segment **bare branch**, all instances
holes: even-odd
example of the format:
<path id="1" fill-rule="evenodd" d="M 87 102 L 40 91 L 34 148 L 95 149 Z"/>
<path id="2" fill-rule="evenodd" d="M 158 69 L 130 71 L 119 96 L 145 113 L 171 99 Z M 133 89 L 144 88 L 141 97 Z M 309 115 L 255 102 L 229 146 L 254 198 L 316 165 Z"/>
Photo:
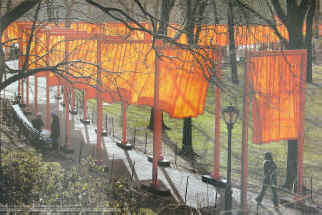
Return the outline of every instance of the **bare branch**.
<path id="1" fill-rule="evenodd" d="M 114 19 L 121 22 L 128 28 L 131 30 L 137 30 L 142 31 L 147 33 L 152 34 L 149 30 L 145 28 L 142 24 L 132 17 L 130 16 L 122 10 L 117 8 L 105 7 L 91 0 L 86 0 L 88 3 L 100 9 L 104 12 L 106 13 Z M 117 12 L 115 13 L 119 14 L 125 18 L 125 20 L 120 18 L 120 17 L 115 16 L 112 12 Z M 134 27 L 128 24 L 128 21 L 137 25 L 139 27 Z"/>
<path id="2" fill-rule="evenodd" d="M 34 21 L 32 25 L 31 33 L 29 39 L 26 50 L 26 54 L 25 61 L 23 67 L 23 69 L 25 69 L 29 61 L 29 57 L 30 53 L 31 45 L 33 38 L 36 26 L 36 22 L 38 19 L 38 17 L 40 9 L 40 4 L 42 3 L 39 3 L 36 10 L 34 17 Z"/>
<path id="3" fill-rule="evenodd" d="M 268 19 L 252 8 L 248 5 L 244 3 L 239 0 L 236 0 L 237 3 L 242 7 L 246 9 L 265 22 L 272 28 L 274 32 L 278 37 L 285 45 L 289 43 L 288 42 L 287 39 L 282 36 L 278 30 L 275 22 L 269 19 Z"/>
<path id="4" fill-rule="evenodd" d="M 34 7 L 37 4 L 41 2 L 41 0 L 24 0 L 17 6 L 1 17 L 0 28 L 0 32 L 3 32 L 11 23 L 15 21 L 22 16 L 28 11 Z"/>
<path id="5" fill-rule="evenodd" d="M 287 25 L 287 20 L 286 15 L 281 6 L 280 2 L 277 0 L 271 0 L 271 2 L 279 18 L 282 22 L 283 24 Z"/>

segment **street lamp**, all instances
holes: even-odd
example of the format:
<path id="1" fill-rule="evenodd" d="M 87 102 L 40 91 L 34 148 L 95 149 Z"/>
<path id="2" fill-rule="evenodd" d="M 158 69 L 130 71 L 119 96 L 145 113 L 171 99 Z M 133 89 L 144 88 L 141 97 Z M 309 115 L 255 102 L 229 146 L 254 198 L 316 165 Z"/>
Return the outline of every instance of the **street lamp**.
<path id="1" fill-rule="evenodd" d="M 239 111 L 233 106 L 231 105 L 222 110 L 223 117 L 226 123 L 228 131 L 228 149 L 227 168 L 227 182 L 225 192 L 225 211 L 229 211 L 228 212 L 229 215 L 231 214 L 232 204 L 232 198 L 231 179 L 231 138 L 232 130 L 233 126 L 237 120 L 239 115 Z"/>

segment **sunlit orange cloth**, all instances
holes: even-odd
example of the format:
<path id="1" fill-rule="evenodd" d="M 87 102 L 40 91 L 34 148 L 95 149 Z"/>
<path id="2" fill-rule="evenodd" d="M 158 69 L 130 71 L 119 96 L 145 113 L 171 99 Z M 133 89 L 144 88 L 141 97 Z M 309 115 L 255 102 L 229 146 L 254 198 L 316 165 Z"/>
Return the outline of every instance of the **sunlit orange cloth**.
<path id="1" fill-rule="evenodd" d="M 10 47 L 8 46 L 11 46 L 16 43 L 21 43 L 21 38 L 19 38 L 19 27 L 17 23 L 18 22 L 14 22 L 9 25 L 2 34 L 1 41 L 3 49 L 4 47 L 5 49 L 5 54 L 8 55 L 9 55 Z"/>
<path id="2" fill-rule="evenodd" d="M 48 50 L 49 56 L 49 65 L 53 66 L 65 61 L 65 37 L 62 35 L 50 35 L 49 33 L 48 37 L 49 41 L 49 46 Z M 50 72 L 48 76 L 48 86 L 54 86 L 61 85 L 62 83 L 60 78 L 56 73 L 52 72 Z M 63 69 L 65 68 L 58 67 L 58 69 Z"/>
<path id="3" fill-rule="evenodd" d="M 82 52 L 78 52 L 78 50 L 83 48 L 86 52 L 88 49 L 88 45 L 84 47 L 74 47 L 72 45 L 72 50 L 67 50 L 67 42 L 69 48 L 71 42 L 76 35 L 80 37 L 87 32 L 81 31 L 77 32 L 71 29 L 66 28 L 62 27 L 52 26 L 47 26 L 46 30 L 48 32 L 47 36 L 48 42 L 48 58 L 47 58 L 49 66 L 55 66 L 60 63 L 75 60 L 81 60 L 86 61 L 86 58 Z M 62 77 L 52 72 L 48 76 L 48 80 L 49 86 L 62 85 Z M 81 88 L 85 87 L 90 82 L 84 80 L 80 81 L 80 79 L 75 79 L 71 76 L 68 76 L 68 74 L 64 73 L 75 85 L 74 87 Z M 73 65 L 69 64 L 67 65 L 72 69 L 76 69 L 80 64 L 74 63 Z M 62 65 L 56 68 L 59 70 L 66 70 L 67 66 L 66 65 Z M 75 72 L 75 74 L 79 74 L 79 72 Z M 94 51 L 92 50 L 89 52 L 91 53 Z M 91 42 L 86 42 L 87 44 Z M 92 47 L 95 48 L 96 46 Z"/>
<path id="4" fill-rule="evenodd" d="M 123 36 L 128 39 L 133 40 L 140 40 L 151 39 L 150 35 L 144 32 L 140 31 L 136 31 L 131 30 L 126 26 L 122 23 L 113 22 L 98 24 L 94 24 L 82 22 L 72 22 L 70 28 L 76 31 L 85 31 L 88 33 L 102 33 L 108 36 Z M 146 23 L 139 23 L 143 26 L 148 29 L 149 29 L 149 25 Z M 140 28 L 134 24 L 130 23 L 128 23 L 131 27 Z"/>
<path id="5" fill-rule="evenodd" d="M 109 94 L 109 97 L 113 100 L 112 102 L 124 101 L 130 104 L 132 104 L 135 99 L 135 84 L 137 80 L 137 74 L 140 73 L 145 72 L 147 68 L 151 68 L 153 60 L 154 59 L 146 58 L 147 54 L 151 49 L 151 43 L 143 41 L 125 41 L 121 40 L 115 41 L 103 41 L 101 50 L 102 68 L 102 81 L 104 94 Z M 102 97 L 106 102 L 106 98 Z"/>
<path id="6" fill-rule="evenodd" d="M 253 111 L 253 143 L 259 144 L 282 140 L 295 139 L 299 137 L 300 122 L 300 112 L 305 110 L 299 109 L 303 106 L 304 98 L 300 96 L 303 95 L 306 70 L 306 50 L 289 50 L 287 51 L 263 52 L 251 53 L 246 62 L 248 62 L 248 75 L 250 82 L 250 92 L 254 94 L 252 98 L 253 104 L 252 113 Z"/>
<path id="7" fill-rule="evenodd" d="M 113 91 L 111 91 L 105 88 L 100 91 L 97 90 L 96 87 L 88 86 L 84 87 L 85 91 L 85 96 L 86 100 L 91 99 L 96 99 L 97 97 L 97 92 L 101 92 L 101 97 L 104 102 L 111 103 L 119 101 L 121 101 L 119 94 Z"/>
<path id="8" fill-rule="evenodd" d="M 199 39 L 199 43 L 197 44 L 204 45 L 210 45 L 227 46 L 228 44 L 228 32 L 227 25 L 203 25 L 200 34 Z"/>
<path id="9" fill-rule="evenodd" d="M 108 36 L 120 36 L 125 38 L 128 40 L 151 40 L 151 35 L 143 31 L 131 30 L 126 26 L 122 23 L 111 22 L 107 23 L 104 23 L 103 26 L 103 33 Z M 146 23 L 140 23 L 144 28 L 149 29 L 150 29 L 149 25 Z M 140 27 L 133 23 L 129 23 L 127 24 L 134 28 L 140 28 Z"/>
<path id="10" fill-rule="evenodd" d="M 172 117 L 179 118 L 190 117 L 194 117 L 204 112 L 205 99 L 208 87 L 208 81 L 206 80 L 209 70 L 213 70 L 210 61 L 219 62 L 219 58 L 215 59 L 215 51 L 210 49 L 192 50 L 196 53 L 192 54 L 190 50 L 184 50 L 172 47 L 165 47 L 160 50 L 160 52 L 163 56 L 159 62 L 160 79 L 159 80 L 159 107 L 163 112 L 167 112 Z M 137 103 L 139 105 L 148 105 L 152 107 L 154 104 L 153 100 L 154 96 L 154 72 L 152 67 L 145 77 L 137 78 L 136 84 L 140 84 L 142 88 L 141 88 Z M 201 54 L 208 57 L 209 63 L 202 58 L 197 54 Z M 154 63 L 150 66 L 154 67 Z"/>
<path id="11" fill-rule="evenodd" d="M 67 37 L 65 37 L 68 43 L 67 52 L 65 57 L 67 62 L 76 61 L 68 67 L 68 73 L 65 75 L 73 82 L 72 84 L 74 88 L 84 88 L 88 85 L 96 85 L 97 59 L 97 40 L 71 40 Z"/>
<path id="12" fill-rule="evenodd" d="M 48 58 L 49 56 L 48 51 L 47 34 L 48 32 L 44 29 L 39 27 L 35 27 L 33 38 L 30 45 L 29 57 L 28 60 L 27 69 L 32 69 L 44 67 L 48 66 Z M 27 46 L 29 42 L 31 31 L 32 23 L 18 23 L 19 28 L 20 32 L 21 38 L 19 45 L 20 45 L 20 50 L 25 60 L 25 58 L 27 54 Z M 39 72 L 34 76 L 46 76 L 47 72 L 48 71 L 42 71 L 44 72 Z"/>
<path id="13" fill-rule="evenodd" d="M 101 24 L 95 24 L 83 22 L 73 22 L 72 24 L 71 22 L 70 28 L 74 30 L 75 31 L 80 31 L 90 33 L 98 33 L 102 31 L 102 30 L 103 25 Z"/>
<path id="14" fill-rule="evenodd" d="M 86 87 L 85 90 L 85 95 L 84 93 L 85 100 L 96 98 L 96 89 L 91 87 Z"/>

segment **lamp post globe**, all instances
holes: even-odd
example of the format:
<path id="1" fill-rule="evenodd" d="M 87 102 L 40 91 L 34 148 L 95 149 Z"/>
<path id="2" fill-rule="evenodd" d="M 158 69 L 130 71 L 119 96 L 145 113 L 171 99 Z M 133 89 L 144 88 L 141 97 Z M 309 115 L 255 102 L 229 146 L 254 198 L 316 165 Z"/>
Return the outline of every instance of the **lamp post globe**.
<path id="1" fill-rule="evenodd" d="M 225 192 L 225 209 L 228 213 L 226 214 L 230 215 L 231 214 L 232 204 L 232 198 L 231 179 L 231 141 L 232 129 L 238 118 L 239 114 L 239 112 L 234 106 L 230 105 L 223 109 L 222 114 L 224 119 L 227 126 L 228 134 L 228 148 L 227 167 L 227 182 Z"/>

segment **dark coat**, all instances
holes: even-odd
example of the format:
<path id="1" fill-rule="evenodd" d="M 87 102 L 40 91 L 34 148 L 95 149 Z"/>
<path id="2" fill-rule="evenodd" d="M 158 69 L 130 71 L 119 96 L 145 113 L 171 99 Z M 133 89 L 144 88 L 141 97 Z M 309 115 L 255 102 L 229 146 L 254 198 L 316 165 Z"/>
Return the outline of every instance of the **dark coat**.
<path id="1" fill-rule="evenodd" d="M 31 122 L 34 128 L 38 130 L 39 131 L 41 131 L 42 127 L 43 129 L 44 123 L 41 118 L 37 117 L 38 118 L 33 119 Z"/>
<path id="2" fill-rule="evenodd" d="M 51 138 L 58 138 L 60 135 L 60 128 L 59 119 L 57 115 L 56 114 L 52 114 L 51 132 Z"/>
<path id="3" fill-rule="evenodd" d="M 274 161 L 272 160 L 264 160 L 264 182 L 265 184 L 269 184 L 276 185 L 276 171 L 277 167 Z"/>

